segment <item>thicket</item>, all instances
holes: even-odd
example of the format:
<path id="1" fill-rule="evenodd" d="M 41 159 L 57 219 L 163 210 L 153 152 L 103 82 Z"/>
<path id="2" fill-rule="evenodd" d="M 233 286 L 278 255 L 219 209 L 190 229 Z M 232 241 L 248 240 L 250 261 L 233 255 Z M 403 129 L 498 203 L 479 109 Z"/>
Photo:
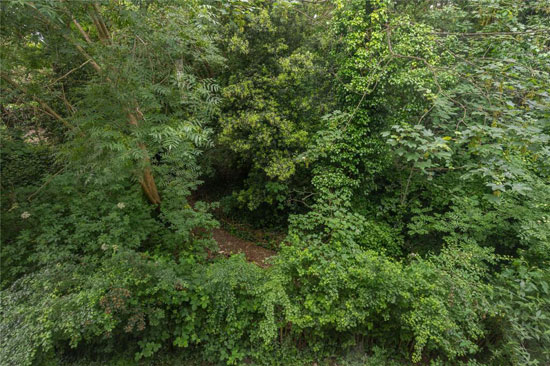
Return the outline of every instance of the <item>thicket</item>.
<path id="1" fill-rule="evenodd" d="M 285 1 L 243 0 L 91 1 L 20 0 L 1 2 L 1 284 L 0 361 L 4 365 L 135 364 L 382 365 L 545 365 L 550 363 L 550 5 L 547 0 L 389 0 Z M 288 233 L 268 269 L 246 262 L 243 256 L 212 257 L 217 248 L 210 231 L 219 225 L 214 216 L 217 205 L 242 221 L 264 229 L 279 228 Z M 196 197 L 214 197 L 220 202 L 200 201 Z"/>

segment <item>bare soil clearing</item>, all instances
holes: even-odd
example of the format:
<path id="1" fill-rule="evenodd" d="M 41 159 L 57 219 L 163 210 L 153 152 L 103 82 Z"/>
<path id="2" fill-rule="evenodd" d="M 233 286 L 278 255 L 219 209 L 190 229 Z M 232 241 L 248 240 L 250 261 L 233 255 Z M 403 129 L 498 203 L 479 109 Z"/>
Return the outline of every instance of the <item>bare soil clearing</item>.
<path id="1" fill-rule="evenodd" d="M 271 265 L 265 260 L 277 254 L 276 251 L 265 248 L 253 242 L 237 237 L 226 230 L 222 228 L 212 229 L 212 236 L 218 245 L 219 249 L 218 253 L 227 257 L 234 254 L 244 253 L 247 261 L 252 262 L 263 268 L 269 267 Z M 189 197 L 188 201 L 192 208 L 194 207 L 198 197 L 201 195 L 196 191 L 195 194 Z M 207 196 L 202 197 L 207 203 L 209 201 Z"/>
<path id="2" fill-rule="evenodd" d="M 226 256 L 229 256 L 233 254 L 244 253 L 247 260 L 256 264 L 261 267 L 268 267 L 270 264 L 266 262 L 267 258 L 274 256 L 276 252 L 259 246 L 252 242 L 244 240 L 233 235 L 223 229 L 213 229 L 213 237 L 219 247 L 219 253 Z"/>

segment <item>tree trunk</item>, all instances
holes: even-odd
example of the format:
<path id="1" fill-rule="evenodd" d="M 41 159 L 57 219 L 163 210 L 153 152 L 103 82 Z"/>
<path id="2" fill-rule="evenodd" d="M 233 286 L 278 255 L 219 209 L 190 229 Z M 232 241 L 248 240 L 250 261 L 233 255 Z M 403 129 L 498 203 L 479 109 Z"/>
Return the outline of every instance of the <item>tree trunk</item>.
<path id="1" fill-rule="evenodd" d="M 151 164 L 145 143 L 138 143 L 139 147 L 143 150 L 145 167 L 139 180 L 144 193 L 149 201 L 154 205 L 160 205 L 161 200 L 150 165 Z M 93 3 L 93 7 L 96 14 L 92 14 L 91 16 L 96 27 L 102 43 L 106 44 L 110 44 L 112 40 L 111 39 L 110 34 L 101 16 L 99 7 L 97 3 Z M 103 69 L 81 46 L 75 45 L 79 51 L 86 59 L 90 61 L 94 69 L 99 73 L 101 73 Z M 140 113 L 127 112 L 128 122 L 131 126 L 139 126 Z M 73 22 L 87 43 L 91 44 L 92 42 L 90 37 L 76 19 L 73 15 L 72 18 Z M 110 78 L 106 77 L 107 82 L 111 82 Z M 136 112 L 139 112 L 139 107 L 136 107 Z"/>

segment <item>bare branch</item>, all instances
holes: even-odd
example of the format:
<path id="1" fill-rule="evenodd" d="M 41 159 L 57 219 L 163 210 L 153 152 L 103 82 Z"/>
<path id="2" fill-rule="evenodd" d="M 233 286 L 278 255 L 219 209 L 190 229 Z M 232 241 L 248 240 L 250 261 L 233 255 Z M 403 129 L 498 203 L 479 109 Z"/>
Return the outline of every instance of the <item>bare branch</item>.
<path id="1" fill-rule="evenodd" d="M 84 63 L 77 67 L 72 69 L 62 76 L 50 83 L 47 87 L 51 86 L 57 82 L 63 79 L 75 71 L 81 68 L 93 60 L 89 59 L 88 60 L 84 62 Z"/>
<path id="2" fill-rule="evenodd" d="M 100 34 L 100 38 L 108 43 L 109 43 L 111 38 L 108 30 L 105 23 L 102 18 L 100 8 L 96 1 L 92 5 L 97 15 L 93 16 L 94 24 L 95 22 L 97 29 L 98 27 L 98 33 Z"/>
<path id="3" fill-rule="evenodd" d="M 69 129 L 74 131 L 75 127 L 51 108 L 46 102 L 36 96 L 29 93 L 27 89 L 23 86 L 16 83 L 7 75 L 3 73 L 0 73 L 1 78 L 9 84 L 15 89 L 19 89 L 19 90 L 33 98 L 37 102 L 39 103 L 42 108 L 46 113 L 59 121 Z"/>
<path id="4" fill-rule="evenodd" d="M 58 175 L 66 168 L 64 167 L 57 172 L 48 178 L 48 180 L 43 184 L 33 193 L 26 198 L 28 199 L 26 200 L 31 201 L 33 197 L 37 194 L 45 187 Z"/>
<path id="5" fill-rule="evenodd" d="M 537 29 L 537 30 L 518 31 L 514 32 L 510 31 L 511 32 L 436 32 L 430 33 L 434 35 L 449 36 L 472 37 L 498 36 L 518 35 L 535 34 L 541 33 L 544 34 L 549 34 L 550 30 Z"/>
<path id="6" fill-rule="evenodd" d="M 82 36 L 83 36 L 87 43 L 91 44 L 92 42 L 89 36 L 82 27 L 79 23 L 74 16 L 73 17 L 71 13 L 71 17 L 73 22 L 79 31 Z"/>

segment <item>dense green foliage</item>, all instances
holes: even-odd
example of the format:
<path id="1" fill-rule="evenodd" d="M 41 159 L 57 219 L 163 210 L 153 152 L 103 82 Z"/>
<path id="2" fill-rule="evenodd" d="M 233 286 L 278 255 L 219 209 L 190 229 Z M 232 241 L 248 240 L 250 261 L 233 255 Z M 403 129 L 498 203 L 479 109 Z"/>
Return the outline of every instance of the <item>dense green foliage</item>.
<path id="1" fill-rule="evenodd" d="M 550 3 L 546 0 L 333 0 L 234 0 L 100 1 L 17 0 L 2 2 L 0 34 L 1 253 L 0 362 L 4 365 L 181 365 L 385 365 L 540 366 L 550 364 Z M 267 269 L 245 261 L 244 255 L 217 256 L 212 233 L 221 212 L 262 230 L 281 229 L 287 234 Z"/>

